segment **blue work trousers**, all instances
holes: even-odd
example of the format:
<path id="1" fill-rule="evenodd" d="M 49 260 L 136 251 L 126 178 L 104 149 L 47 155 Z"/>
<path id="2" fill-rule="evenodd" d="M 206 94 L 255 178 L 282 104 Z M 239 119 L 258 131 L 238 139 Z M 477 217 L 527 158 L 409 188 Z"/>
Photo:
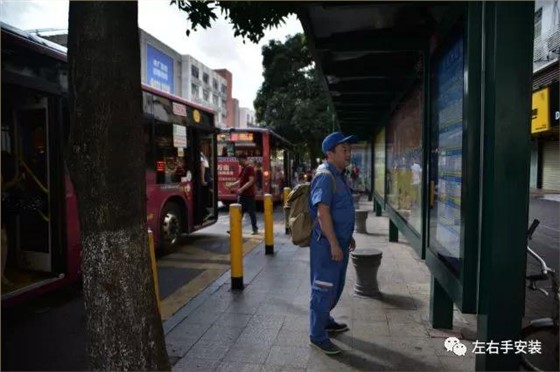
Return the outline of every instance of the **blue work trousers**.
<path id="1" fill-rule="evenodd" d="M 326 329 L 328 325 L 335 321 L 329 313 L 337 304 L 343 291 L 344 287 L 349 255 L 349 244 L 341 245 L 343 252 L 343 261 L 333 261 L 330 247 L 326 239 L 323 238 L 318 241 L 312 241 L 310 248 L 311 288 L 310 313 L 310 339 L 314 341 L 322 341 L 328 339 L 328 335 Z"/>

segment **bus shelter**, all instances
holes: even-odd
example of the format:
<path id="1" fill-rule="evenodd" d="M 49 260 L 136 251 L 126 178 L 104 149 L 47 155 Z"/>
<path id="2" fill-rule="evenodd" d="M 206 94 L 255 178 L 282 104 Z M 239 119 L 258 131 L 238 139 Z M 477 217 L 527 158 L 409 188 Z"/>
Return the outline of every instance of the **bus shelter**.
<path id="1" fill-rule="evenodd" d="M 526 243 L 529 185 L 532 55 L 534 2 L 325 2 L 302 5 L 299 15 L 341 131 L 355 135 L 372 144 L 373 197 L 376 210 L 385 209 L 390 219 L 389 240 L 396 241 L 400 231 L 424 260 L 432 275 L 430 319 L 434 328 L 451 328 L 454 303 L 463 313 L 476 313 L 478 320 L 477 340 L 481 342 L 519 340 L 524 306 Z M 476 370 L 518 370 L 520 356 L 513 353 L 477 354 Z"/>

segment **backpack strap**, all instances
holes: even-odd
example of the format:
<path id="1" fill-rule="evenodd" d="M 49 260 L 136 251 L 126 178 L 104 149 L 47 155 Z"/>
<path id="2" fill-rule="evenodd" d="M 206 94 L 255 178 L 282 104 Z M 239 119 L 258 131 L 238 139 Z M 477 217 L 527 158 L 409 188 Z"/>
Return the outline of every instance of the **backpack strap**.
<path id="1" fill-rule="evenodd" d="M 315 177 L 319 174 L 329 174 L 333 182 L 333 193 L 337 192 L 336 191 L 336 180 L 334 176 L 331 171 L 326 168 L 321 168 L 316 171 Z"/>

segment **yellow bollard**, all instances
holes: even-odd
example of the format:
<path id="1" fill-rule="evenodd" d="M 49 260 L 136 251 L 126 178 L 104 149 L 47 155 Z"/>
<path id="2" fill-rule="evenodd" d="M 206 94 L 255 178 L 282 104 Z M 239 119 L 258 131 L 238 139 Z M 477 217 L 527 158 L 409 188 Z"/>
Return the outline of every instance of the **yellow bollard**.
<path id="1" fill-rule="evenodd" d="M 283 192 L 284 209 L 283 207 L 284 214 L 285 232 L 286 236 L 290 233 L 289 228 L 289 216 L 290 210 L 287 206 L 287 202 L 291 189 L 288 187 L 284 187 Z"/>
<path id="2" fill-rule="evenodd" d="M 151 266 L 154 283 L 156 298 L 159 311 L 161 315 L 161 307 L 159 289 L 159 283 L 157 271 L 157 267 L 155 254 L 155 250 L 153 234 L 152 230 L 148 227 L 148 237 L 150 256 Z"/>
<path id="3" fill-rule="evenodd" d="M 264 213 L 265 235 L 265 254 L 268 255 L 274 254 L 274 239 L 273 234 L 274 236 L 273 227 L 273 200 L 271 194 L 264 194 Z"/>
<path id="4" fill-rule="evenodd" d="M 244 290 L 243 277 L 243 253 L 242 230 L 242 223 L 241 216 L 242 208 L 241 204 L 235 203 L 230 205 L 229 209 L 230 225 L 230 253 L 231 275 L 231 290 Z"/>

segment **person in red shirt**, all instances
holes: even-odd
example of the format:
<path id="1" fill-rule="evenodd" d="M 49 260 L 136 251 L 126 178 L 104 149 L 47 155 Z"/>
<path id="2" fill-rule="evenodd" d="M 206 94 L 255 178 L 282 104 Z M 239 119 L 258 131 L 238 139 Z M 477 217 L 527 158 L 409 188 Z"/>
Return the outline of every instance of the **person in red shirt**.
<path id="1" fill-rule="evenodd" d="M 242 218 L 245 212 L 248 212 L 251 220 L 252 228 L 252 235 L 258 234 L 258 230 L 256 218 L 255 184 L 256 178 L 254 167 L 248 163 L 246 154 L 243 153 L 238 156 L 238 161 L 242 168 L 237 181 L 229 185 L 230 189 L 236 186 L 239 186 L 237 190 L 238 200 L 242 207 Z"/>

